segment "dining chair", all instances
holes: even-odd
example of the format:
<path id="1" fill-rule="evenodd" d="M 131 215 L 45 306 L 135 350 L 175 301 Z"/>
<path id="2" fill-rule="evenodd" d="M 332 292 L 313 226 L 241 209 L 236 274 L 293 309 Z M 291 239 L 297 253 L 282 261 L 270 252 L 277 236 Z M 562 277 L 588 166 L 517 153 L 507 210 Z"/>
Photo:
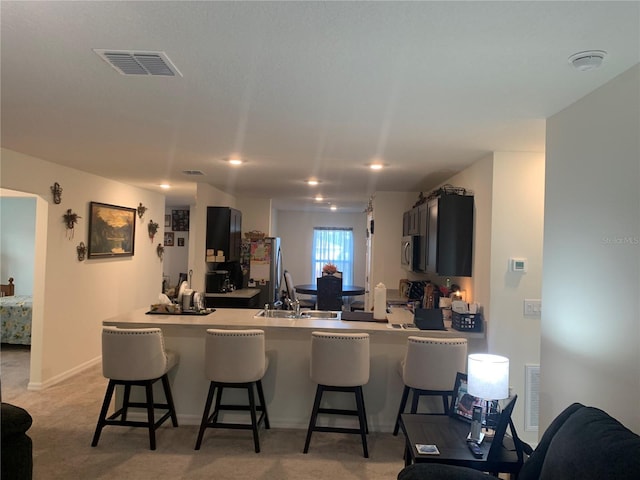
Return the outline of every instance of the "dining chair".
<path id="1" fill-rule="evenodd" d="M 299 300 L 301 308 L 315 308 L 316 304 L 316 299 L 312 297 L 313 298 L 298 298 L 295 289 L 294 284 L 290 273 L 285 269 L 284 274 L 285 285 L 287 292 L 288 298 L 293 301 Z"/>
<path id="2" fill-rule="evenodd" d="M 317 306 L 318 310 L 341 311 L 343 302 L 342 297 L 342 278 L 334 275 L 327 275 L 317 278 Z"/>

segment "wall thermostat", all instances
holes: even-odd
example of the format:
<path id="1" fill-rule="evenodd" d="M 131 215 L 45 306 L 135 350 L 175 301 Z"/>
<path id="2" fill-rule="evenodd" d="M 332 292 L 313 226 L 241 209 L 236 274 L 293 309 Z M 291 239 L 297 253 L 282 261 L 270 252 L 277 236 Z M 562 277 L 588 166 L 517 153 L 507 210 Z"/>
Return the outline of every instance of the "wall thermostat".
<path id="1" fill-rule="evenodd" d="M 526 273 L 527 271 L 528 262 L 526 258 L 518 257 L 519 258 L 513 257 L 511 258 L 510 259 L 510 270 L 513 272 Z"/>

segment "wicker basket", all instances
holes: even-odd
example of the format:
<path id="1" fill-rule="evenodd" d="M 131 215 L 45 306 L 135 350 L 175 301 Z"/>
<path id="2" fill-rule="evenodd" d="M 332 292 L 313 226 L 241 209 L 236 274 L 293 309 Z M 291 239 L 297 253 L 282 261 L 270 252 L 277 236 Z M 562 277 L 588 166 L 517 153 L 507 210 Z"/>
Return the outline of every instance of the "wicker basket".
<path id="1" fill-rule="evenodd" d="M 254 231 L 245 232 L 244 234 L 246 239 L 250 240 L 251 241 L 261 240 L 265 238 L 265 233 L 263 232 L 254 230 Z"/>

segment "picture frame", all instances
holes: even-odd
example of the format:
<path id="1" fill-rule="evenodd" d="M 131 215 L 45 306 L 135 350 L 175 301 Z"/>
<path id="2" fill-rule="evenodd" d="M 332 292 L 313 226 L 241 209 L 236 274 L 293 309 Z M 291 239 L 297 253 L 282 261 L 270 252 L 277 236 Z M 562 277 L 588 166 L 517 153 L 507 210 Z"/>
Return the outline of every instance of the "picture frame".
<path id="1" fill-rule="evenodd" d="M 89 213 L 88 259 L 133 256 L 135 251 L 135 241 L 136 209 L 97 202 L 90 202 Z"/>
<path id="2" fill-rule="evenodd" d="M 491 412 L 499 410 L 498 400 L 487 402 L 480 398 L 470 395 L 467 390 L 467 374 L 458 372 L 456 376 L 450 410 L 450 416 L 460 419 L 471 424 L 473 407 L 479 405 L 482 409 L 482 424 L 486 426 L 486 412 L 488 404 Z"/>
<path id="3" fill-rule="evenodd" d="M 171 215 L 167 214 L 166 213 L 164 224 L 165 228 L 170 227 L 171 227 Z"/>
<path id="4" fill-rule="evenodd" d="M 184 247 L 185 243 L 185 241 L 184 237 L 179 237 L 177 240 L 177 245 L 180 247 Z"/>
<path id="5" fill-rule="evenodd" d="M 172 232 L 165 232 L 164 235 L 164 246 L 174 246 L 174 235 L 176 235 Z"/>
<path id="6" fill-rule="evenodd" d="M 189 231 L 189 210 L 172 210 L 172 231 Z"/>

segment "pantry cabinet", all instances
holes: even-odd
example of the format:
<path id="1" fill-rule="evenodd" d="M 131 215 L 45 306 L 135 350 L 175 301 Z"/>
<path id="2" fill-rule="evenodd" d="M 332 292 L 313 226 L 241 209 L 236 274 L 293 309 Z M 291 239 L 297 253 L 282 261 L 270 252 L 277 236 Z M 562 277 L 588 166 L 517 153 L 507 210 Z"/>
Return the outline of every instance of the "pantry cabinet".
<path id="1" fill-rule="evenodd" d="M 240 260 L 242 235 L 241 231 L 242 215 L 240 211 L 229 207 L 213 207 L 209 206 L 207 212 L 206 250 L 214 250 L 215 256 L 219 250 L 223 251 L 227 262 Z"/>
<path id="2" fill-rule="evenodd" d="M 436 274 L 440 276 L 472 276 L 473 226 L 474 202 L 473 196 L 461 195 L 444 195 L 428 200 L 421 213 L 420 242 L 420 258 L 419 269 L 424 272 Z"/>

